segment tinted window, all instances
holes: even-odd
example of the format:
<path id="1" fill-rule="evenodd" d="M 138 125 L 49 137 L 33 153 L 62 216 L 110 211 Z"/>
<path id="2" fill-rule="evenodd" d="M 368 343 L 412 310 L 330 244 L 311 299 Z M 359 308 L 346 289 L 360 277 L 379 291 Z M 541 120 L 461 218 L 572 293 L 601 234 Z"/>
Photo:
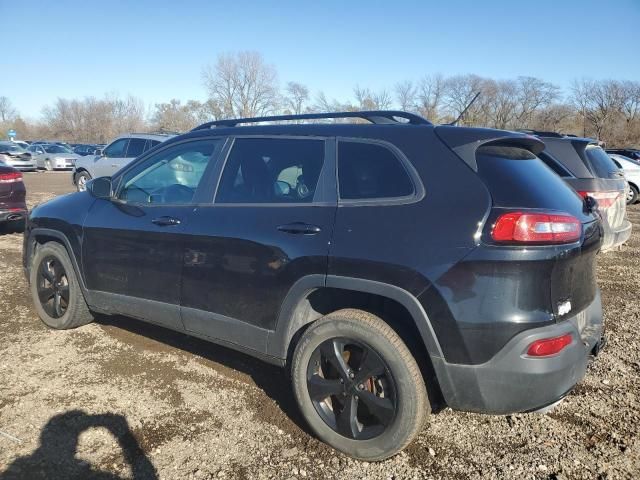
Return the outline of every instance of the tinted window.
<path id="1" fill-rule="evenodd" d="M 108 157 L 117 158 L 122 158 L 125 156 L 126 146 L 129 139 L 119 139 L 114 142 L 107 147 L 104 151 L 104 155 Z"/>
<path id="2" fill-rule="evenodd" d="M 369 143 L 340 141 L 338 151 L 338 175 L 340 199 L 366 199 L 404 197 L 414 193 L 414 187 L 405 168 L 392 151 L 385 147 Z"/>
<path id="3" fill-rule="evenodd" d="M 44 150 L 48 153 L 72 153 L 72 151 L 68 148 L 64 146 L 56 144 L 52 145 L 48 145 L 44 146 Z"/>
<path id="4" fill-rule="evenodd" d="M 129 142 L 127 149 L 126 157 L 133 158 L 137 157 L 143 153 L 146 140 L 144 139 L 132 138 Z"/>
<path id="5" fill-rule="evenodd" d="M 214 150 L 219 140 L 201 140 L 174 146 L 157 153 L 127 173 L 122 180 L 122 187 L 117 198 L 133 203 L 158 204 L 185 204 L 191 202 L 194 194 Z"/>
<path id="6" fill-rule="evenodd" d="M 478 149 L 476 154 L 479 174 L 490 191 L 495 207 L 542 208 L 553 209 L 580 216 L 583 208 L 582 199 L 561 178 L 545 166 L 543 162 L 530 152 L 524 149 L 510 146 L 483 146 Z"/>
<path id="7" fill-rule="evenodd" d="M 539 158 L 558 175 L 562 177 L 572 177 L 572 174 L 558 162 L 549 155 L 544 153 L 539 153 Z"/>
<path id="8" fill-rule="evenodd" d="M 312 203 L 324 160 L 324 141 L 303 139 L 248 138 L 250 139 L 236 139 L 223 173 L 216 199 L 216 203 Z"/>
<path id="9" fill-rule="evenodd" d="M 602 178 L 609 178 L 618 171 L 618 169 L 611 159 L 602 148 L 594 145 L 588 145 L 585 151 L 591 165 L 596 176 Z"/>

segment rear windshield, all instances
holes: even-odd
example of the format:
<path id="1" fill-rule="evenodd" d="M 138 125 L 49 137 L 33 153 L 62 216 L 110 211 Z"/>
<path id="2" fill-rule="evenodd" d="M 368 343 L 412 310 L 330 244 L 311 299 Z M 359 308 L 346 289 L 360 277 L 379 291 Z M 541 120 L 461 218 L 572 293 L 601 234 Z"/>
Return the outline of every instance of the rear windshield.
<path id="1" fill-rule="evenodd" d="M 558 210 L 574 215 L 580 218 L 582 214 L 583 201 L 556 173 L 534 154 L 522 148 L 510 146 L 483 146 L 478 148 L 477 153 L 478 172 L 488 187 L 496 207 L 523 208 L 536 208 Z"/>
<path id="2" fill-rule="evenodd" d="M 615 177 L 615 173 L 619 170 L 613 161 L 600 146 L 588 145 L 585 151 L 595 175 L 601 178 L 610 178 Z"/>

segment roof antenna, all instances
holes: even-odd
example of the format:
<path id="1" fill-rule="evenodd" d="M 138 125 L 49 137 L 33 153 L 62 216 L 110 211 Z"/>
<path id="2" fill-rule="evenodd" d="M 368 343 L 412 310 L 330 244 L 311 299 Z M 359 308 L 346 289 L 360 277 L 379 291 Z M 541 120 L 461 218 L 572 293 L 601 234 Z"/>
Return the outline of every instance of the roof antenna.
<path id="1" fill-rule="evenodd" d="M 480 95 L 482 91 L 478 91 L 464 109 L 454 121 L 446 125 L 455 126 L 458 124 L 458 123 L 463 117 L 468 110 L 473 104 Z"/>

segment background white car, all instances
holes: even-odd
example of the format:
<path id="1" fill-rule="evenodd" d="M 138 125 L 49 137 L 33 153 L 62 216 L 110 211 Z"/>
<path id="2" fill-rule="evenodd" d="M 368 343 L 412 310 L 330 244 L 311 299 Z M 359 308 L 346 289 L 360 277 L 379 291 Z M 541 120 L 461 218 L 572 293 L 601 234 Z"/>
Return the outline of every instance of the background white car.
<path id="1" fill-rule="evenodd" d="M 32 171 L 36 170 L 36 165 L 34 160 L 29 152 L 13 142 L 7 142 L 0 142 L 0 161 L 7 165 L 22 171 Z"/>
<path id="2" fill-rule="evenodd" d="M 640 162 L 618 154 L 610 154 L 610 156 L 619 168 L 623 170 L 626 179 L 629 185 L 629 191 L 627 195 L 627 204 L 632 204 L 640 201 Z"/>
<path id="3" fill-rule="evenodd" d="M 37 168 L 45 169 L 49 171 L 63 169 L 73 169 L 77 160 L 80 156 L 74 153 L 68 148 L 62 145 L 56 144 L 38 144 L 29 146 L 28 150 L 34 158 Z"/>
<path id="4" fill-rule="evenodd" d="M 130 162 L 150 149 L 170 138 L 175 135 L 163 134 L 132 133 L 119 136 L 96 155 L 88 155 L 80 157 L 75 166 L 75 170 L 73 176 L 73 181 L 78 191 L 84 191 L 86 188 L 86 182 L 94 178 L 105 176 L 111 176 Z"/>

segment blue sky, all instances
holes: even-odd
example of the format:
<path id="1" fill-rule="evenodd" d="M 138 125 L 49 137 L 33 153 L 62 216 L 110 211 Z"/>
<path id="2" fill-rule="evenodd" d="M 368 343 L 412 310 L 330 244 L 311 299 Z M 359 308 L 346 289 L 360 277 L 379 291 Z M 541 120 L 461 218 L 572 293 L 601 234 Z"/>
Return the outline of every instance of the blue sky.
<path id="1" fill-rule="evenodd" d="M 218 53 L 242 50 L 258 50 L 278 71 L 281 84 L 292 79 L 308 85 L 314 93 L 323 90 L 328 97 L 348 98 L 355 84 L 373 89 L 390 88 L 398 81 L 440 72 L 445 75 L 470 73 L 497 78 L 511 78 L 521 75 L 537 76 L 567 88 L 573 79 L 584 77 L 640 80 L 640 0 L 540 0 L 523 2 L 495 0 L 399 1 L 288 1 L 262 2 L 228 1 L 64 1 L 0 0 L 3 69 L 0 75 L 0 94 L 9 97 L 22 116 L 37 118 L 43 107 L 58 98 L 101 97 L 107 92 L 140 97 L 149 105 L 171 99 L 203 99 L 207 96 L 201 81 L 202 66 L 214 62 Z"/>

